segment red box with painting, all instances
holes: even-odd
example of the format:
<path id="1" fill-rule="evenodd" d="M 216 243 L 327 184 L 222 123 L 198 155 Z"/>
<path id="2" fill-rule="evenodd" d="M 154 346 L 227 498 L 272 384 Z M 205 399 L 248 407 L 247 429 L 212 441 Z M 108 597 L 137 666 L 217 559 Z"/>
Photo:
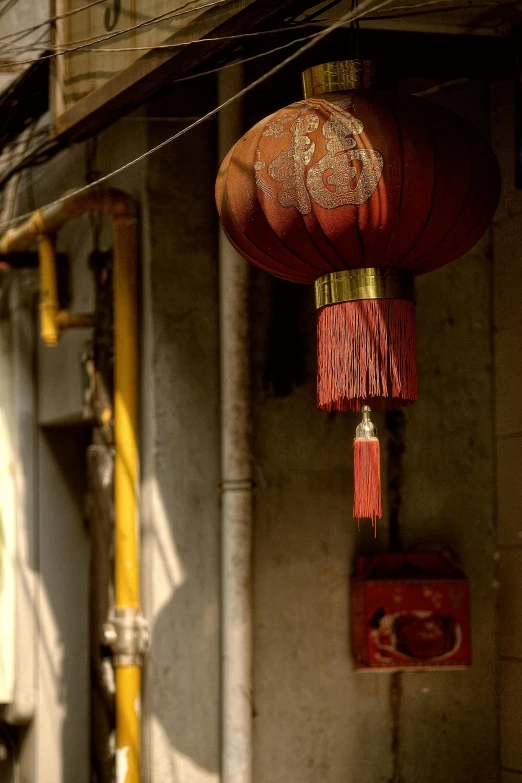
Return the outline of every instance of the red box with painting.
<path id="1" fill-rule="evenodd" d="M 355 669 L 360 670 L 382 670 L 468 668 L 471 663 L 471 632 L 468 581 L 457 560 L 447 551 L 384 553 L 369 557 L 358 557 L 356 572 L 351 581 L 352 625 L 352 647 Z"/>

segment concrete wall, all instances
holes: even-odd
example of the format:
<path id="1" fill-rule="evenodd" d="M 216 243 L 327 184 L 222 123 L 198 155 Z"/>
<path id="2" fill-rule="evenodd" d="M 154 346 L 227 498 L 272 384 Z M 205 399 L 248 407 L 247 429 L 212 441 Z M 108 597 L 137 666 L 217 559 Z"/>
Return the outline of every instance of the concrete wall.
<path id="1" fill-rule="evenodd" d="M 405 781 L 495 781 L 497 777 L 497 687 L 495 486 L 493 432 L 493 392 L 491 292 L 492 262 L 490 230 L 470 252 L 450 266 L 419 279 L 417 288 L 418 358 L 420 379 L 419 402 L 408 412 L 402 533 L 405 546 L 442 542 L 461 555 L 470 583 L 473 648 L 473 666 L 466 673 L 403 675 L 401 707 L 401 773 Z M 468 118 L 489 137 L 489 94 L 487 84 L 474 83 L 436 93 L 434 99 Z"/>
<path id="2" fill-rule="evenodd" d="M 143 394 L 145 425 L 143 448 L 143 592 L 145 609 L 151 622 L 152 644 L 146 668 L 144 783 L 209 783 L 219 778 L 220 753 L 219 748 L 219 484 L 220 476 L 217 224 L 213 202 L 216 139 L 214 123 L 207 123 L 150 158 L 147 189 L 150 219 L 150 260 L 144 292 L 146 342 L 143 372 Z M 149 147 L 177 131 L 184 123 L 180 116 L 204 114 L 206 103 L 215 99 L 211 91 L 196 93 L 190 86 L 152 103 L 147 109 L 151 118 L 148 131 Z"/>
<path id="3" fill-rule="evenodd" d="M 0 322 L 0 704 L 12 703 L 15 696 L 15 672 L 16 624 L 15 607 L 16 585 L 16 486 L 15 482 L 16 468 L 14 398 L 12 356 L 12 328 L 8 318 L 3 318 Z"/>
<path id="4" fill-rule="evenodd" d="M 515 188 L 513 166 L 515 159 L 515 125 L 513 84 L 498 84 L 493 94 L 492 117 L 493 142 L 502 167 L 503 179 L 503 194 L 494 224 L 494 282 L 496 459 L 499 563 L 500 681 L 500 710 L 502 783 L 514 783 L 522 779 L 522 752 L 518 730 L 522 717 L 522 617 L 520 598 L 522 586 L 522 494 L 520 476 L 522 465 L 522 408 L 520 404 L 520 388 L 522 381 L 522 316 L 519 279 L 522 272 L 520 245 L 522 238 L 522 192 Z"/>
<path id="5" fill-rule="evenodd" d="M 418 322 L 421 401 L 407 413 L 401 532 L 405 546 L 442 541 L 460 552 L 470 578 L 475 665 L 467 672 L 354 675 L 349 650 L 349 578 L 356 552 L 387 548 L 387 517 L 380 525 L 376 545 L 368 526 L 359 535 L 351 517 L 351 448 L 356 416 L 329 416 L 315 409 L 315 316 L 310 289 L 291 289 L 300 329 L 281 340 L 272 328 L 281 291 L 266 274 L 252 271 L 251 313 L 254 408 L 255 511 L 255 783 L 441 783 L 494 783 L 498 780 L 496 711 L 495 538 L 490 234 L 466 258 L 418 282 Z M 142 242 L 142 594 L 153 637 L 144 683 L 144 783 L 210 783 L 219 779 L 219 397 L 217 235 L 213 196 L 216 136 L 214 123 L 206 123 L 113 182 L 134 194 L 140 205 Z M 82 414 L 79 358 L 88 333 L 69 334 L 56 351 L 39 348 L 40 473 L 41 577 L 49 613 L 39 649 L 40 666 L 49 668 L 48 690 L 41 695 L 37 726 L 50 734 L 48 759 L 42 751 L 31 783 L 88 781 L 86 696 L 88 687 L 86 598 L 89 549 L 80 511 L 83 448 L 77 424 Z M 181 113 L 199 115 L 216 100 L 212 92 L 188 88 L 159 97 L 142 113 L 121 121 L 99 138 L 97 166 L 103 174 L 177 131 Z M 43 203 L 84 182 L 84 149 L 66 153 L 40 172 L 33 187 L 24 179 L 20 209 Z M 62 232 L 59 247 L 72 257 L 73 308 L 90 309 L 93 295 L 85 264 L 94 237 L 87 219 Z M 489 131 L 488 92 L 483 86 L 458 87 L 438 96 Z M 297 384 L 286 397 L 272 391 L 285 385 L 289 367 Z M 386 475 L 386 428 L 380 420 Z M 102 246 L 110 245 L 110 229 L 103 225 Z M 74 753 L 65 738 L 76 737 Z"/>
<path id="6" fill-rule="evenodd" d="M 263 273 L 253 273 L 252 313 L 254 362 L 253 377 L 255 406 L 254 453 L 257 469 L 255 536 L 255 778 L 258 783 L 311 782 L 404 783 L 480 783 L 497 781 L 496 653 L 495 622 L 495 540 L 490 233 L 473 251 L 453 265 L 419 280 L 417 309 L 420 401 L 406 412 L 405 456 L 403 460 L 401 530 L 404 546 L 444 543 L 460 553 L 470 580 L 473 632 L 473 667 L 467 672 L 384 674 L 353 674 L 349 648 L 348 578 L 357 552 L 381 550 L 387 545 L 388 514 L 380 524 L 376 545 L 367 526 L 359 535 L 351 516 L 351 443 L 358 417 L 351 415 L 330 416 L 315 410 L 315 342 L 312 291 L 299 293 L 298 308 L 307 325 L 286 349 L 287 334 L 269 351 L 271 285 Z M 468 117 L 488 134 L 489 108 L 487 88 L 475 85 L 444 92 L 435 97 Z M 281 399 L 263 386 L 263 376 L 274 371 L 274 352 L 285 365 L 305 357 L 309 380 Z M 387 435 L 381 418 L 382 451 L 386 452 Z M 415 91 L 421 84 L 403 85 Z"/>

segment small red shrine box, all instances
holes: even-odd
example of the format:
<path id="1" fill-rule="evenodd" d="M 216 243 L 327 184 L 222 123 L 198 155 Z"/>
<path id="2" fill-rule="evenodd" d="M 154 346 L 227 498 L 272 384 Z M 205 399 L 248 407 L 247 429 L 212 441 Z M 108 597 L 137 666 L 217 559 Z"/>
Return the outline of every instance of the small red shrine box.
<path id="1" fill-rule="evenodd" d="M 471 663 L 471 636 L 468 581 L 459 564 L 448 552 L 429 552 L 387 553 L 358 558 L 356 573 L 351 580 L 352 628 L 352 646 L 355 670 L 382 670 L 468 668 Z"/>

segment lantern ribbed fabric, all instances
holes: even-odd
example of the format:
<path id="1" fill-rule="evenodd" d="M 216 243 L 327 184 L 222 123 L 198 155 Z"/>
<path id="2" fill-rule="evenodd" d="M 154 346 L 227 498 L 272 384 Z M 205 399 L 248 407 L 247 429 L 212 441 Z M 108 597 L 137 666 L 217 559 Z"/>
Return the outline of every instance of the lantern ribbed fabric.
<path id="1" fill-rule="evenodd" d="M 417 399 L 415 312 L 412 276 L 435 270 L 463 255 L 478 241 L 495 212 L 500 192 L 499 166 L 489 146 L 465 119 L 425 99 L 365 89 L 332 92 L 296 102 L 260 121 L 237 142 L 223 161 L 216 182 L 216 200 L 223 228 L 234 247 L 250 262 L 273 275 L 296 283 L 316 283 L 318 346 L 318 405 L 325 410 L 363 410 L 363 428 L 368 426 L 369 407 L 409 404 Z M 379 443 L 373 436 L 354 440 L 354 517 L 370 517 L 374 525 L 381 514 Z M 357 70 L 357 61 L 326 64 L 315 83 L 339 86 L 336 74 Z"/>
<path id="2" fill-rule="evenodd" d="M 500 185 L 498 164 L 489 146 L 469 123 L 457 115 L 422 98 L 365 90 L 358 90 L 299 101 L 262 120 L 241 138 L 223 161 L 216 183 L 216 198 L 222 223 L 232 243 L 246 259 L 276 276 L 296 282 L 311 283 L 322 274 L 342 269 L 386 266 L 410 269 L 418 274 L 434 270 L 465 254 L 481 237 L 497 206 Z"/>
<path id="3" fill-rule="evenodd" d="M 320 276 L 337 270 L 389 267 L 411 270 L 415 275 L 431 271 L 461 256 L 477 242 L 492 217 L 498 201 L 500 184 L 498 164 L 489 146 L 467 120 L 423 98 L 364 89 L 333 93 L 297 102 L 260 121 L 239 140 L 224 160 L 216 182 L 216 198 L 221 221 L 230 241 L 247 260 L 274 275 L 294 282 L 312 283 Z M 358 409 L 363 402 L 404 404 L 417 399 L 413 303 L 379 300 L 379 306 L 367 300 L 365 305 L 355 302 L 330 304 L 318 311 L 318 406 L 333 410 Z"/>

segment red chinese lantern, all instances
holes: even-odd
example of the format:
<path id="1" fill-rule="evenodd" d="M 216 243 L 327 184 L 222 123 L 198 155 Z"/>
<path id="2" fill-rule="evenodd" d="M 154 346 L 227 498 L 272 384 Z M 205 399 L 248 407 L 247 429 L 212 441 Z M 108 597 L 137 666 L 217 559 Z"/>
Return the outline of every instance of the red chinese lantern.
<path id="1" fill-rule="evenodd" d="M 248 261 L 278 277 L 300 283 L 315 283 L 318 339 L 318 407 L 329 410 L 364 410 L 354 446 L 355 464 L 354 517 L 381 517 L 378 441 L 370 416 L 370 407 L 405 405 L 417 400 L 414 276 L 436 269 L 463 255 L 480 239 L 498 204 L 500 181 L 498 163 L 489 146 L 466 120 L 423 98 L 367 89 L 371 63 L 354 60 L 321 65 L 302 74 L 306 97 L 260 121 L 236 143 L 223 162 L 216 182 L 216 199 L 222 225 L 231 243 Z"/>

